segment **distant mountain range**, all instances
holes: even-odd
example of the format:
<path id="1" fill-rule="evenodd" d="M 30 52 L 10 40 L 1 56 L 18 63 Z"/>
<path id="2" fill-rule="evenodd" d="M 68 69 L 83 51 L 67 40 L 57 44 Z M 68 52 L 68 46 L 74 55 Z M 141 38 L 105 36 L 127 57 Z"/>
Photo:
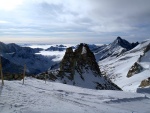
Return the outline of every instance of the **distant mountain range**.
<path id="1" fill-rule="evenodd" d="M 18 73 L 22 72 L 18 69 L 18 65 L 19 67 L 23 67 L 25 63 L 27 66 L 27 70 L 25 71 L 29 74 L 37 74 L 48 69 L 51 65 L 57 63 L 52 61 L 52 59 L 56 56 L 45 56 L 38 54 L 34 54 L 36 53 L 40 53 L 38 52 L 44 49 L 38 48 L 33 48 L 35 49 L 28 47 L 22 47 L 18 45 L 13 43 L 9 44 L 5 44 L 1 42 L 0 43 L 0 53 L 3 58 L 2 61 L 3 59 L 7 60 L 7 64 L 9 63 L 10 65 L 14 65 L 8 68 L 8 65 L 7 65 L 6 66 L 4 62 L 3 68 L 3 72 L 6 73 Z"/>
<path id="2" fill-rule="evenodd" d="M 106 77 L 113 81 L 116 84 L 124 90 L 128 91 L 132 91 L 135 92 L 139 88 L 143 86 L 139 85 L 144 83 L 142 82 L 145 81 L 144 84 L 148 84 L 145 86 L 148 86 L 150 82 L 148 81 L 150 76 L 148 75 L 150 74 L 143 74 L 143 72 L 145 72 L 149 71 L 148 67 L 149 67 L 150 60 L 146 60 L 146 63 L 143 64 L 147 66 L 147 67 L 143 66 L 140 60 L 144 57 L 143 55 L 145 50 L 145 52 L 147 57 L 149 57 L 148 50 L 149 52 L 149 41 L 145 41 L 139 44 L 139 42 L 134 43 L 130 43 L 120 37 L 117 37 L 113 42 L 107 45 L 97 46 L 93 46 L 91 48 L 88 44 L 90 50 L 93 52 L 95 56 L 101 71 L 101 75 Z M 89 74 L 85 71 L 86 66 L 89 67 L 91 66 L 85 65 L 85 67 L 80 66 L 76 66 L 78 67 L 83 67 L 78 69 L 81 70 L 79 71 L 75 71 L 71 72 L 75 74 L 73 75 L 79 79 L 74 78 L 70 80 L 68 79 L 68 75 L 67 77 L 65 72 L 65 74 L 61 74 L 61 70 L 63 59 L 62 62 L 55 65 L 50 68 L 47 73 L 51 80 L 57 80 L 65 83 L 74 85 L 82 87 L 90 87 L 89 85 L 83 85 L 84 83 L 86 84 L 86 78 Z M 86 68 L 90 70 L 90 78 L 91 77 L 93 77 L 93 72 L 92 74 L 91 68 Z M 41 75 L 45 75 L 45 73 L 43 73 L 38 75 L 39 78 L 44 79 Z M 83 62 L 89 61 L 93 61 L 91 60 L 87 60 L 82 62 L 83 65 L 85 64 Z M 76 81 L 80 81 L 81 84 L 76 83 Z M 129 77 L 129 73 L 132 76 L 134 77 Z M 86 73 L 80 73 L 80 71 L 82 72 L 82 71 Z M 68 66 L 69 69 L 69 67 L 71 68 L 73 66 Z M 66 53 L 64 57 L 65 58 L 67 53 Z M 96 80 L 100 81 L 98 78 Z M 75 70 L 77 69 L 75 68 L 76 69 L 72 68 Z M 85 80 L 83 83 L 84 78 Z M 80 53 L 82 53 L 81 50 Z M 79 57 L 80 58 L 78 55 L 77 58 Z M 81 61 L 81 60 L 82 59 L 78 60 Z M 90 79 L 93 80 L 93 79 L 94 78 Z"/>
<path id="3" fill-rule="evenodd" d="M 113 42 L 107 45 L 84 44 L 84 43 L 74 46 L 70 47 L 63 45 L 52 45 L 46 49 L 38 48 L 22 47 L 14 43 L 10 44 L 5 44 L 0 41 L 0 53 L 2 57 L 3 71 L 5 73 L 22 73 L 24 64 L 26 64 L 27 68 L 26 72 L 30 75 L 33 75 L 40 79 L 45 79 L 46 76 L 48 80 L 57 81 L 67 84 L 88 88 L 105 89 L 122 89 L 128 91 L 134 91 L 132 92 L 138 91 L 143 87 L 148 87 L 150 84 L 149 74 L 150 68 L 150 40 L 147 40 L 140 43 L 136 42 L 131 43 L 125 40 L 118 36 Z M 63 52 L 65 53 L 62 60 L 56 61 L 52 60 L 58 56 L 55 53 L 55 52 Z M 46 56 L 39 54 L 35 54 L 42 51 L 46 52 L 50 52 L 55 55 Z M 114 83 L 110 82 L 113 81 Z"/>

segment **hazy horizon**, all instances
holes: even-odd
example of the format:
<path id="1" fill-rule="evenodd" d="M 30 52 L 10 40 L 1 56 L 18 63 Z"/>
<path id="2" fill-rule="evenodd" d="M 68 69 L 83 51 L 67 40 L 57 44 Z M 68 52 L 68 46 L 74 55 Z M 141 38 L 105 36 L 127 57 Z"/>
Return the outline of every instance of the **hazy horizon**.
<path id="1" fill-rule="evenodd" d="M 77 44 L 82 42 L 87 43 L 95 43 L 106 44 L 110 43 L 114 40 L 119 36 L 131 42 L 142 41 L 150 38 L 150 32 L 149 34 L 150 26 L 150 1 L 146 0 L 142 1 L 143 0 L 106 0 L 63 0 L 0 0 L 0 41 L 7 43 L 51 43 Z"/>

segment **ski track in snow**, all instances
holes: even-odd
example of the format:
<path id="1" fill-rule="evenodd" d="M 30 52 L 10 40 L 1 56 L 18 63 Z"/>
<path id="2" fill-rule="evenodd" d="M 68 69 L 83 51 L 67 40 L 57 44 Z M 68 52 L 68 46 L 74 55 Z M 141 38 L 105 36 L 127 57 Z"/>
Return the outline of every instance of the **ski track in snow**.
<path id="1" fill-rule="evenodd" d="M 25 83 L 26 84 L 22 85 L 22 81 L 5 81 L 5 85 L 0 87 L 0 113 L 133 113 L 131 112 L 138 113 L 149 113 L 150 111 L 149 109 L 150 101 L 149 95 L 139 94 L 120 91 L 96 90 L 89 89 L 76 87 L 68 85 L 65 85 L 60 83 L 48 82 L 45 85 L 44 81 L 31 78 L 27 78 L 25 79 Z"/>

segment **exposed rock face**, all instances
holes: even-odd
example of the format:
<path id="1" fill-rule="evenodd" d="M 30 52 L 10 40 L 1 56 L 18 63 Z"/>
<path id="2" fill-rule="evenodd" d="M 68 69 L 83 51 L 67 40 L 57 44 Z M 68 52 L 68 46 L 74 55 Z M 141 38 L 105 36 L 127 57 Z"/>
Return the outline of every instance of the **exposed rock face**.
<path id="1" fill-rule="evenodd" d="M 80 43 L 82 44 L 78 45 L 77 49 L 74 52 L 73 49 L 71 47 L 66 49 L 66 52 L 61 62 L 60 63 L 60 69 L 51 70 L 49 71 L 47 76 L 49 79 L 54 81 L 57 80 L 63 83 L 77 86 L 86 88 L 97 89 L 117 90 L 121 90 L 118 86 L 114 84 L 109 80 L 101 75 L 101 73 L 99 67 L 97 63 L 94 55 L 89 48 L 87 44 Z M 41 74 L 37 76 L 37 77 L 41 77 Z M 54 79 L 51 79 L 52 78 Z"/>
<path id="2" fill-rule="evenodd" d="M 140 43 L 138 42 L 133 43 L 135 42 L 131 43 L 133 49 L 135 47 Z"/>
<path id="3" fill-rule="evenodd" d="M 141 65 L 136 62 L 135 62 L 131 68 L 130 69 L 127 75 L 127 77 L 130 77 L 134 75 L 135 74 L 136 74 L 140 73 L 143 69 Z"/>
<path id="4" fill-rule="evenodd" d="M 67 49 L 63 59 L 62 60 L 61 64 L 60 65 L 60 73 L 58 74 L 63 75 L 65 75 L 69 78 L 67 79 L 73 80 L 74 78 L 75 71 L 79 73 L 80 74 L 82 79 L 85 79 L 82 76 L 83 73 L 85 73 L 85 71 L 92 70 L 93 74 L 98 75 L 96 76 L 100 76 L 101 73 L 100 72 L 98 64 L 97 65 L 95 57 L 94 55 L 90 50 L 87 44 L 83 44 L 81 43 L 75 51 L 74 53 L 71 47 Z"/>
<path id="5" fill-rule="evenodd" d="M 80 44 L 78 48 L 78 49 L 75 50 L 75 58 L 77 58 L 76 61 L 76 69 L 81 75 L 82 73 L 82 71 L 79 71 L 83 69 L 83 67 L 88 70 L 92 70 L 93 74 L 101 75 L 101 73 L 99 67 L 97 63 L 94 55 L 93 52 L 91 52 L 87 44 L 83 45 L 84 44 Z"/>
<path id="6" fill-rule="evenodd" d="M 75 71 L 75 55 L 71 47 L 70 47 L 66 49 L 66 52 L 60 64 L 60 70 L 59 74 L 62 75 L 63 75 L 67 77 L 69 78 L 67 79 L 73 80 L 73 78 Z M 64 76 L 60 76 L 62 77 Z"/>
<path id="7" fill-rule="evenodd" d="M 150 86 L 150 76 L 149 78 L 142 81 L 139 87 L 145 88 L 144 87 Z"/>

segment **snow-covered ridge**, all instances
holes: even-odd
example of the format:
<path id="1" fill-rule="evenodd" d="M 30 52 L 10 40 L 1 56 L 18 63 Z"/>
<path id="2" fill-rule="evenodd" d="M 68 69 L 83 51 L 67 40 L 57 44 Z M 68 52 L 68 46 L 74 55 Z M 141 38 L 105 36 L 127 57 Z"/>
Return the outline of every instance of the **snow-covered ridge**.
<path id="1" fill-rule="evenodd" d="M 149 67 L 150 63 L 150 56 L 149 51 L 144 54 L 144 52 L 146 48 L 150 42 L 149 40 L 148 40 L 141 43 L 131 50 L 124 53 L 117 57 L 116 56 L 112 57 L 109 57 L 101 61 L 99 61 L 99 65 L 100 67 L 103 71 L 112 81 L 123 89 L 123 90 L 128 91 L 136 92 L 140 85 L 141 81 L 150 77 L 149 73 L 150 73 Z M 139 73 L 133 75 L 133 76 L 128 78 L 127 75 L 130 69 L 134 64 L 135 62 L 139 62 L 137 63 L 142 66 L 143 70 Z"/>

